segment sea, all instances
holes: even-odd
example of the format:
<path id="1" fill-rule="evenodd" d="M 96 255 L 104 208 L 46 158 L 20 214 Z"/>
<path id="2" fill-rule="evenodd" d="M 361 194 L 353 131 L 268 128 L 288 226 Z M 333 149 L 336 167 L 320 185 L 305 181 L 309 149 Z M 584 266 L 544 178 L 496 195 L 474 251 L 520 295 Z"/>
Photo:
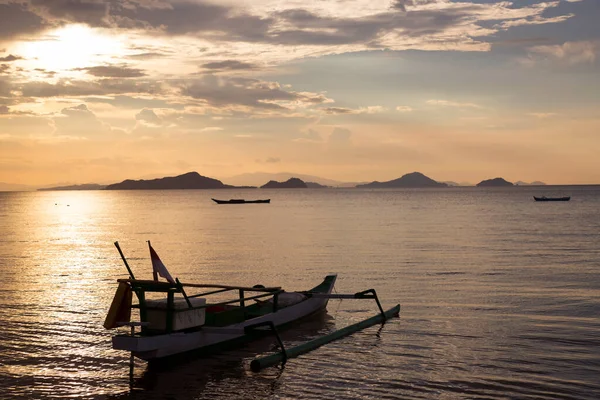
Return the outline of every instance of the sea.
<path id="1" fill-rule="evenodd" d="M 57 191 L 0 193 L 0 399 L 458 399 L 600 399 L 600 186 L 523 186 L 506 188 L 461 187 L 436 189 L 336 189 L 276 190 L 254 189 L 143 191 Z M 221 354 L 153 367 L 111 347 L 112 331 L 102 327 L 119 279 L 129 276 L 115 245 L 117 240 L 136 278 L 152 278 L 148 240 L 172 275 L 184 282 L 279 286 L 289 291 L 308 289 L 320 283 L 327 273 L 337 273 L 336 293 L 346 294 L 375 288 L 384 309 L 401 304 L 400 316 L 330 343 L 281 365 L 255 373 L 248 368 L 254 357 L 276 351 L 272 337 Z M 324 313 L 281 332 L 286 347 L 299 344 L 375 315 L 379 311 L 373 300 L 333 300 Z M 216 205 L 210 198 L 272 199 L 270 204 Z M 533 196 L 572 196 L 569 202 L 535 202 Z"/>

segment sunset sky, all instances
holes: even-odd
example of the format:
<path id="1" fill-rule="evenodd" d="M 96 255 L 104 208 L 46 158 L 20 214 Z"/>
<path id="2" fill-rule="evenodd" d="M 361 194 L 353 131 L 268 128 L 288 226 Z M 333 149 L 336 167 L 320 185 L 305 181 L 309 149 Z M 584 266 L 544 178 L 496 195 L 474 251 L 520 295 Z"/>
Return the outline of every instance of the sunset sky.
<path id="1" fill-rule="evenodd" d="M 438 181 L 475 182 L 500 176 L 510 181 L 543 181 L 550 184 L 600 184 L 600 0 L 520 1 L 474 0 L 174 0 L 0 0 L 0 182 L 33 185 L 61 183 L 112 183 L 128 178 L 160 177 L 193 171 L 223 180 L 242 173 L 290 171 L 344 181 L 390 180 L 417 170 Z"/>

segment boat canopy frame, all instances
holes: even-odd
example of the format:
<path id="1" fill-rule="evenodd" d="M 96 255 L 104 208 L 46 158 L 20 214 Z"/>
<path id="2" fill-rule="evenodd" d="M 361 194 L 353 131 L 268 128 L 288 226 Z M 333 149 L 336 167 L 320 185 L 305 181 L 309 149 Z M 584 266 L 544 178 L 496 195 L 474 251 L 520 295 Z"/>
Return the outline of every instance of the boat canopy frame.
<path id="1" fill-rule="evenodd" d="M 255 305 L 248 305 L 247 301 L 272 298 L 272 308 L 269 312 L 278 312 L 278 296 L 285 291 L 278 287 L 255 287 L 209 284 L 202 284 L 182 283 L 177 279 L 175 284 L 150 280 L 126 279 L 118 279 L 119 283 L 127 284 L 136 295 L 139 303 L 131 305 L 130 309 L 138 309 L 141 324 L 135 326 L 141 326 L 141 336 L 156 334 L 144 323 L 148 321 L 148 310 L 152 308 L 148 304 L 147 293 L 166 293 L 166 330 L 159 333 L 161 334 L 174 332 L 173 325 L 173 320 L 178 313 L 215 307 L 239 304 L 235 309 L 243 315 L 244 320 L 248 319 L 250 313 L 248 308 Z M 194 306 L 189 299 L 237 291 L 237 295 L 233 299 L 208 303 L 201 305 Z M 181 294 L 187 303 L 188 308 L 175 308 L 175 294 Z M 185 291 L 185 287 L 192 288 L 206 288 L 214 289 L 191 295 L 188 295 Z M 119 325 L 132 325 L 126 321 L 119 321 Z M 247 292 L 253 292 L 259 294 L 247 296 Z"/>

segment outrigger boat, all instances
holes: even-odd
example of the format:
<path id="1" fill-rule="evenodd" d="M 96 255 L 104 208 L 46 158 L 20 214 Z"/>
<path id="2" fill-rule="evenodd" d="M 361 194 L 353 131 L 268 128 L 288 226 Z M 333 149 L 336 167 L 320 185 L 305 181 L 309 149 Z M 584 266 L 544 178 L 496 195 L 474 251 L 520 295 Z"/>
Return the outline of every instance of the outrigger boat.
<path id="1" fill-rule="evenodd" d="M 570 200 L 570 196 L 560 197 L 548 197 L 544 196 L 540 197 L 533 196 L 535 201 L 541 202 L 558 201 L 568 201 Z"/>
<path id="2" fill-rule="evenodd" d="M 259 204 L 270 203 L 270 199 L 249 200 L 241 199 L 237 199 L 221 200 L 212 198 L 213 201 L 218 204 Z"/>
<path id="3" fill-rule="evenodd" d="M 270 334 L 275 336 L 282 351 L 266 361 L 254 360 L 252 370 L 279 363 L 343 336 L 399 315 L 400 305 L 384 312 L 373 289 L 350 295 L 332 294 L 337 275 L 327 275 L 321 283 L 309 290 L 297 292 L 287 292 L 279 287 L 266 287 L 259 285 L 252 287 L 224 285 L 183 283 L 177 279 L 173 279 L 149 242 L 154 280 L 141 280 L 135 278 L 117 242 L 114 242 L 130 275 L 130 279 L 119 279 L 117 290 L 104 324 L 104 328 L 111 329 L 126 326 L 130 327 L 130 333 L 118 333 L 112 337 L 113 349 L 129 351 L 132 356 L 148 361 L 159 360 L 189 352 L 212 353 Z M 380 313 L 374 317 L 320 338 L 319 342 L 310 343 L 286 351 L 276 330 L 326 309 L 329 298 L 370 298 L 376 300 Z M 131 321 L 131 309 L 139 310 L 139 321 Z M 223 295 L 234 293 L 233 299 L 222 300 Z M 132 304 L 133 293 L 138 298 L 138 304 Z M 165 278 L 167 282 L 158 281 L 158 275 Z"/>

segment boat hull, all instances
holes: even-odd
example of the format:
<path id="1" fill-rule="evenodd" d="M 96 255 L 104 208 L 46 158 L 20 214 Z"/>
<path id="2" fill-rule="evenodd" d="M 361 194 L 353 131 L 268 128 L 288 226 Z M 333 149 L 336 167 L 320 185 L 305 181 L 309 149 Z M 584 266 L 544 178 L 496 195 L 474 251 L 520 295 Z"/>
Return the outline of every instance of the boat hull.
<path id="1" fill-rule="evenodd" d="M 218 204 L 261 204 L 270 203 L 270 199 L 251 200 L 239 199 L 221 200 L 212 198 L 213 201 Z"/>
<path id="2" fill-rule="evenodd" d="M 257 334 L 245 334 L 244 327 L 264 322 L 271 322 L 277 327 L 282 327 L 326 309 L 328 298 L 308 298 L 296 304 L 280 309 L 276 312 L 267 314 L 238 323 L 222 327 L 205 326 L 197 331 L 189 332 L 175 332 L 167 334 L 148 336 L 137 336 L 119 335 L 112 337 L 113 349 L 130 351 L 134 356 L 147 361 L 155 360 L 191 352 L 212 352 L 216 350 L 241 344 L 255 338 Z M 319 285 L 320 292 L 330 294 L 335 284 L 336 275 L 327 276 L 324 282 L 329 285 Z"/>
<path id="3" fill-rule="evenodd" d="M 570 196 L 564 197 L 538 197 L 534 196 L 534 200 L 539 202 L 564 201 L 568 201 L 570 200 Z"/>

